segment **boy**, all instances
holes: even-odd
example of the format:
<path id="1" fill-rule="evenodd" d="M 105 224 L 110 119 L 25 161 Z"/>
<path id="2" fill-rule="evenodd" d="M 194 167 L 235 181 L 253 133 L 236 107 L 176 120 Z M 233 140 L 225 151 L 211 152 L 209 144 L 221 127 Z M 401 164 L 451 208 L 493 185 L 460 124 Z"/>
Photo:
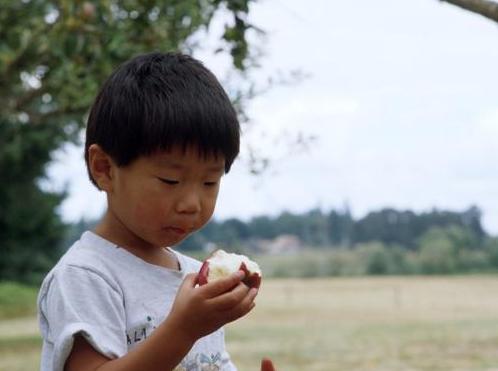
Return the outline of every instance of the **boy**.
<path id="1" fill-rule="evenodd" d="M 134 370 L 138 371 L 193 370 L 236 370 L 225 349 L 222 326 L 245 315 L 254 307 L 257 290 L 248 288 L 241 282 L 242 272 L 200 287 L 195 285 L 200 263 L 169 248 L 206 224 L 213 214 L 222 175 L 228 172 L 239 151 L 239 124 L 233 107 L 214 75 L 195 59 L 181 54 L 153 53 L 136 57 L 118 68 L 104 84 L 90 112 L 86 133 L 85 156 L 90 181 L 107 195 L 107 211 L 93 232 L 85 232 L 44 279 L 38 298 L 39 318 L 43 341 L 41 371 L 93 371 Z M 271 362 L 263 361 L 262 370 L 273 370 Z"/>

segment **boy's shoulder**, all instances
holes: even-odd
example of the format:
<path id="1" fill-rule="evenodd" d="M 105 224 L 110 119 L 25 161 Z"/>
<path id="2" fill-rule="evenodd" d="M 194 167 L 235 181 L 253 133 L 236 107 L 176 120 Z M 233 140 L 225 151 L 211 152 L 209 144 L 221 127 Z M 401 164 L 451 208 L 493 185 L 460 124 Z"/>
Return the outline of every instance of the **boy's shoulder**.
<path id="1" fill-rule="evenodd" d="M 78 274 L 91 274 L 100 277 L 106 281 L 111 281 L 107 278 L 113 273 L 112 262 L 118 258 L 115 251 L 115 246 L 92 233 L 87 231 L 83 233 L 79 239 L 72 244 L 48 273 L 43 280 L 40 291 L 41 292 L 47 291 L 54 278 L 58 277 L 61 279 Z"/>
<path id="2" fill-rule="evenodd" d="M 119 258 L 117 246 L 96 235 L 92 232 L 86 231 L 71 245 L 52 269 L 50 273 L 52 273 L 70 266 L 94 271 L 107 270 L 110 261 L 114 261 Z"/>

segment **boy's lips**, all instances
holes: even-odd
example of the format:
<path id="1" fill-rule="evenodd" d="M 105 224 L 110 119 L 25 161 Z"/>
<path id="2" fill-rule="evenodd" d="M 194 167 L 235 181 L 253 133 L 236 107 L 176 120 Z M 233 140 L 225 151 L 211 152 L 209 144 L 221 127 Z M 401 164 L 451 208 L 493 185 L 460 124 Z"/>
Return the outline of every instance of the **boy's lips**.
<path id="1" fill-rule="evenodd" d="M 182 235 L 188 233 L 189 229 L 181 227 L 171 226 L 169 226 L 165 228 L 177 234 Z"/>

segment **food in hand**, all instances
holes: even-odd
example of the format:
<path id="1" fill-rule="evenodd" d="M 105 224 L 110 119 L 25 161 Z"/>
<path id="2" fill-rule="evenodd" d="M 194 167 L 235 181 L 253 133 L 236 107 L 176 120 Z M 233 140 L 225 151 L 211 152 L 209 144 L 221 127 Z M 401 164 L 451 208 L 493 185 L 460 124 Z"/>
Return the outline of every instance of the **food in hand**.
<path id="1" fill-rule="evenodd" d="M 245 276 L 242 280 L 248 287 L 257 288 L 260 286 L 262 274 L 259 265 L 245 256 L 233 253 L 228 253 L 223 250 L 217 250 L 212 256 L 205 260 L 200 270 L 198 277 L 198 281 L 199 285 L 203 285 L 209 282 L 222 278 L 224 278 L 240 270 L 244 272 Z"/>

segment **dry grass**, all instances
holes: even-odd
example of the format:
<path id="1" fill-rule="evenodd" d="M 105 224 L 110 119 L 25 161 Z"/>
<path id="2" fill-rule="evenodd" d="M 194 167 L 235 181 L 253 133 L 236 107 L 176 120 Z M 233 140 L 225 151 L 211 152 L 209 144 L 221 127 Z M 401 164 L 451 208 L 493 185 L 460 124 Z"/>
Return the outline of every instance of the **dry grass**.
<path id="1" fill-rule="evenodd" d="M 259 360 L 264 356 L 271 356 L 280 371 L 303 371 L 366 370 L 406 371 L 410 370 L 459 371 L 498 370 L 498 276 L 469 276 L 465 277 L 399 277 L 377 278 L 339 278 L 312 280 L 266 280 L 263 284 L 256 309 L 246 318 L 227 327 L 227 341 L 230 353 L 241 371 L 259 371 Z M 38 369 L 40 343 L 34 318 L 0 321 L 0 371 L 25 371 Z"/>
<path id="2" fill-rule="evenodd" d="M 265 282 L 258 299 L 258 305 L 250 317 L 228 327 L 228 346 L 234 360 L 242 371 L 257 370 L 258 359 L 264 356 L 272 357 L 280 370 L 320 370 L 324 371 L 349 370 L 498 370 L 498 277 L 492 276 L 432 278 L 410 277 L 321 279 L 317 280 L 278 280 Z"/>

